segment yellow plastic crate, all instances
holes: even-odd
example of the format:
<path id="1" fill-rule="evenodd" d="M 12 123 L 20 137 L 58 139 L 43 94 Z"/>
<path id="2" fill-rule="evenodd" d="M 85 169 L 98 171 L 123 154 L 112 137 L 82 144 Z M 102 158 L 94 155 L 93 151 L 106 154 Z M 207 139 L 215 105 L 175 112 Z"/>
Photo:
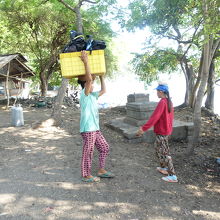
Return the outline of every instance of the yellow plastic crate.
<path id="1" fill-rule="evenodd" d="M 86 74 L 85 73 L 85 69 L 84 64 L 81 59 L 80 56 L 81 56 L 81 52 L 73 52 L 69 53 L 61 53 L 60 56 L 61 72 L 63 77 L 66 78 L 70 78 L 68 79 L 75 77 Z M 102 75 L 104 75 L 106 71 L 105 61 L 104 54 L 104 50 L 93 50 L 90 56 L 90 51 L 86 51 L 88 55 L 88 61 L 90 66 L 91 72 L 91 74 Z"/>

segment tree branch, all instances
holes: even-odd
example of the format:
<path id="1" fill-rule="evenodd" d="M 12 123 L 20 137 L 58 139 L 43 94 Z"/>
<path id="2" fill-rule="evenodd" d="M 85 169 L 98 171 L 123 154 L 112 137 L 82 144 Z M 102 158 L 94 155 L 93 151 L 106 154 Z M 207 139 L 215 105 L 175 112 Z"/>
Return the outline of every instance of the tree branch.
<path id="1" fill-rule="evenodd" d="M 94 1 L 88 0 L 79 0 L 78 4 L 76 5 L 78 6 L 73 7 L 67 3 L 63 0 L 57 0 L 64 5 L 66 7 L 76 13 L 76 7 L 80 8 L 82 6 L 83 2 L 86 2 L 94 4 L 99 3 Z"/>
<path id="2" fill-rule="evenodd" d="M 192 38 L 191 42 L 192 41 L 184 53 L 182 57 L 182 58 L 185 57 L 185 56 L 192 45 L 194 38 L 199 27 L 199 25 L 198 25 L 195 30 L 193 34 Z M 201 22 L 200 20 L 199 24 Z"/>
<path id="3" fill-rule="evenodd" d="M 39 6 L 48 2 L 50 1 L 48 0 L 43 0 L 39 3 L 38 7 Z"/>
<path id="4" fill-rule="evenodd" d="M 177 39 L 181 39 L 182 36 L 179 30 L 179 29 L 176 24 L 174 25 L 175 24 L 172 25 L 174 30 L 176 31 L 177 35 Z"/>
<path id="5" fill-rule="evenodd" d="M 172 25 L 173 29 L 176 31 L 177 35 L 178 36 L 173 35 L 165 36 L 163 37 L 167 37 L 169 39 L 176 40 L 179 44 L 183 43 L 181 44 L 192 44 L 194 40 L 194 38 L 199 28 L 201 23 L 202 23 L 202 19 L 200 19 L 198 23 L 197 27 L 196 27 L 192 37 L 190 40 L 180 40 L 182 36 L 177 26 L 176 25 Z M 187 48 L 187 52 L 188 50 L 190 48 Z M 188 46 L 191 47 L 191 46 L 192 45 Z"/>
<path id="6" fill-rule="evenodd" d="M 216 39 L 218 40 L 214 41 L 211 53 L 211 59 L 213 59 L 218 51 L 220 46 L 220 39 Z"/>
<path id="7" fill-rule="evenodd" d="M 64 5 L 66 7 L 71 10 L 75 13 L 76 13 L 76 7 L 73 7 L 68 4 L 63 0 L 57 0 Z M 81 1 L 80 0 L 80 2 L 81 2 Z"/>
<path id="8" fill-rule="evenodd" d="M 168 35 L 170 36 L 163 36 L 169 39 L 176 40 L 180 45 L 180 43 L 185 44 L 193 43 L 192 42 L 192 40 L 186 40 L 188 41 L 180 40 L 179 40 L 178 36 L 172 35 Z"/>
<path id="9" fill-rule="evenodd" d="M 217 79 L 215 82 L 216 85 L 220 86 L 218 83 L 219 81 L 220 83 L 220 79 Z"/>
<path id="10" fill-rule="evenodd" d="M 81 0 L 82 2 L 86 2 L 94 4 L 97 4 L 99 2 L 88 0 Z"/>

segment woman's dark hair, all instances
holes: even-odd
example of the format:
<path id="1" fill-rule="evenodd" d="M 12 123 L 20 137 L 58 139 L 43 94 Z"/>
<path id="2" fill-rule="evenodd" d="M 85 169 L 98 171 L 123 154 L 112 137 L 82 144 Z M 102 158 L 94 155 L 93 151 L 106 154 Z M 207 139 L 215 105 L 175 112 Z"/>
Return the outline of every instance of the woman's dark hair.
<path id="1" fill-rule="evenodd" d="M 169 91 L 165 91 L 167 92 L 163 92 L 165 93 L 167 97 L 168 107 L 168 111 L 170 114 L 172 106 L 172 102 L 170 98 Z"/>
<path id="2" fill-rule="evenodd" d="M 77 81 L 79 85 L 80 84 L 82 88 L 83 89 L 84 89 L 86 81 L 79 80 Z"/>

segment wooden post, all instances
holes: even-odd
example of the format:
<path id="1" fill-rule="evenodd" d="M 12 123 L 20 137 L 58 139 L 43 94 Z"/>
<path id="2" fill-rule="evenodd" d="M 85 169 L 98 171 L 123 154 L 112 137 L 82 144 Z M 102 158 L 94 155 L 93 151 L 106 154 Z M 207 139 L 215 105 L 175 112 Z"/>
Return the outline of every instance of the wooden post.
<path id="1" fill-rule="evenodd" d="M 19 83 L 19 88 L 17 93 L 16 96 L 14 103 L 14 106 L 16 104 L 18 97 L 20 94 L 21 92 L 22 94 L 23 88 L 23 84 L 22 80 L 23 76 L 23 73 L 21 73 L 21 77 Z"/>
<path id="2" fill-rule="evenodd" d="M 8 110 L 9 104 L 10 104 L 9 101 L 10 103 L 9 96 L 10 96 L 9 91 L 8 84 L 10 69 L 10 61 L 8 64 L 8 68 L 6 77 L 5 88 L 7 100 L 6 110 Z"/>

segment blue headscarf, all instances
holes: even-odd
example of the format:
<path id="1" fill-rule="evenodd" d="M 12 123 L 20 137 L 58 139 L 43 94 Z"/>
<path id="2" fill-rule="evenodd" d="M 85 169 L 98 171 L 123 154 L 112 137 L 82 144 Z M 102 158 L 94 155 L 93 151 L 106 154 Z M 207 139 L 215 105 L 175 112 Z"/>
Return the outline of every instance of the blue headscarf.
<path id="1" fill-rule="evenodd" d="M 156 89 L 157 90 L 162 91 L 166 93 L 170 92 L 169 91 L 168 86 L 166 85 L 158 85 Z"/>

